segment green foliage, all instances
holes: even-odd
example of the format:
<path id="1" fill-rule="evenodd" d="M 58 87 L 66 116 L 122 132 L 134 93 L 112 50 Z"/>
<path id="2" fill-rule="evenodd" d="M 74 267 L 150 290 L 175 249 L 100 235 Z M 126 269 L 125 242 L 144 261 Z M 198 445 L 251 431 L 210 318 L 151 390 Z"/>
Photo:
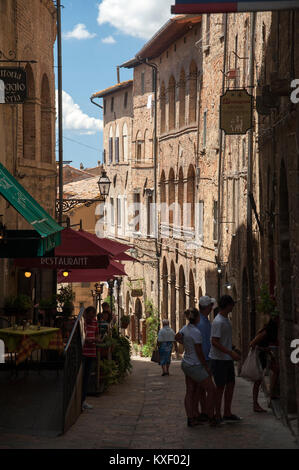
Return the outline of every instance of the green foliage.
<path id="1" fill-rule="evenodd" d="M 117 363 L 113 360 L 106 359 L 102 359 L 100 362 L 101 375 L 103 376 L 105 388 L 106 388 L 110 385 L 118 383 L 119 379 L 118 378 L 119 372 Z"/>
<path id="2" fill-rule="evenodd" d="M 112 338 L 114 342 L 114 346 L 112 350 L 112 356 L 113 360 L 117 363 L 118 367 L 118 377 L 120 381 L 123 380 L 126 375 L 131 371 L 132 367 L 130 357 L 131 359 L 131 346 L 129 340 L 125 336 L 119 335 L 117 330 L 115 327 L 112 332 Z"/>
<path id="3" fill-rule="evenodd" d="M 260 313 L 268 314 L 269 315 L 276 310 L 275 307 L 276 307 L 276 303 L 274 299 L 271 296 L 267 285 L 262 285 L 260 292 L 260 300 L 258 304 L 257 308 Z"/>
<path id="4" fill-rule="evenodd" d="M 147 316 L 146 322 L 147 328 L 147 341 L 143 348 L 143 355 L 149 357 L 153 354 L 152 353 L 156 347 L 157 339 L 157 335 L 159 323 L 158 312 L 154 306 L 152 300 L 147 300 L 145 304 L 145 309 Z"/>
<path id="5" fill-rule="evenodd" d="M 33 303 L 32 299 L 28 296 L 24 294 L 20 294 L 16 296 L 11 296 L 6 298 L 4 303 L 4 307 L 7 309 L 13 309 L 17 311 L 18 312 L 27 311 L 33 308 Z"/>
<path id="6" fill-rule="evenodd" d="M 39 307 L 41 310 L 46 309 L 53 309 L 57 307 L 57 300 L 56 295 L 54 295 L 50 298 L 45 299 L 41 299 L 39 303 Z"/>
<path id="7" fill-rule="evenodd" d="M 59 292 L 56 296 L 56 298 L 62 308 L 63 305 L 68 305 L 72 304 L 73 299 L 74 301 L 75 295 L 73 291 L 71 286 L 64 286 L 66 287 L 61 287 Z"/>

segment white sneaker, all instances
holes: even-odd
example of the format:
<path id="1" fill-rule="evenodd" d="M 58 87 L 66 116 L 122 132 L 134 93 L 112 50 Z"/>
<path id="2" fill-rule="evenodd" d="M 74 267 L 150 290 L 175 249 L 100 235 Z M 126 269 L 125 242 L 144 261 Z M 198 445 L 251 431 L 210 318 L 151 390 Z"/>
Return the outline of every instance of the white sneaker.
<path id="1" fill-rule="evenodd" d="M 82 410 L 89 410 L 94 408 L 94 407 L 86 402 L 83 402 L 82 406 Z"/>

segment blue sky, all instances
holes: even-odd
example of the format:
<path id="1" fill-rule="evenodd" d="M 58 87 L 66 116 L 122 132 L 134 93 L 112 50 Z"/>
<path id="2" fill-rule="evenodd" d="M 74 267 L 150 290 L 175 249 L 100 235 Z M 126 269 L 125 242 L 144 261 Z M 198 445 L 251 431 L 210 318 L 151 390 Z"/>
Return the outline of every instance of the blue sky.
<path id="1" fill-rule="evenodd" d="M 79 167 L 81 161 L 85 167 L 96 166 L 98 161 L 102 159 L 102 131 L 100 130 L 102 117 L 101 110 L 90 102 L 90 96 L 94 93 L 116 83 L 116 66 L 130 59 L 139 51 L 142 46 L 170 16 L 170 5 L 175 2 L 171 0 L 104 0 L 100 1 L 92 0 L 63 0 L 62 19 L 62 27 L 63 39 L 62 43 L 63 71 L 64 160 L 72 160 L 72 166 Z M 121 69 L 121 81 L 132 78 L 132 71 Z M 55 47 L 55 62 L 56 60 L 56 45 Z"/>

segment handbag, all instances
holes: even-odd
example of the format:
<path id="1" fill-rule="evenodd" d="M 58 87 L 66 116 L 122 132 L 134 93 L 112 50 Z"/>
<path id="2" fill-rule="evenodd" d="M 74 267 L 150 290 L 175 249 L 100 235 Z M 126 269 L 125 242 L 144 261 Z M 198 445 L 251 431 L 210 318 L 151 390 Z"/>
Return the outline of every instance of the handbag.
<path id="1" fill-rule="evenodd" d="M 158 348 L 156 348 L 153 352 L 151 357 L 151 361 L 154 362 L 158 363 L 159 365 L 160 361 L 160 356 Z"/>
<path id="2" fill-rule="evenodd" d="M 253 382 L 254 382 L 258 381 L 262 379 L 263 372 L 258 356 L 258 352 L 257 348 L 251 349 L 253 348 L 251 348 L 245 360 L 241 370 L 240 377 L 247 379 Z"/>

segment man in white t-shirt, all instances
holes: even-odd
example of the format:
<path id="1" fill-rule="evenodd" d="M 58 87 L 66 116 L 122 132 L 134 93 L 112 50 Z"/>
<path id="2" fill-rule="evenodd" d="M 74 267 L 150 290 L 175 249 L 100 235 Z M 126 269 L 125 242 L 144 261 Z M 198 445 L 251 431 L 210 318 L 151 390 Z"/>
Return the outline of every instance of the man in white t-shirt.
<path id="1" fill-rule="evenodd" d="M 240 357 L 237 353 L 233 351 L 232 342 L 232 326 L 230 321 L 227 316 L 233 309 L 235 303 L 231 296 L 225 295 L 220 298 L 219 305 L 220 310 L 212 323 L 211 334 L 211 348 L 209 356 L 211 360 L 211 369 L 216 387 L 216 419 L 221 419 L 221 404 L 224 391 L 224 409 L 223 420 L 230 422 L 240 421 L 240 418 L 231 412 L 231 407 L 235 383 L 234 360 L 239 361 Z"/>

